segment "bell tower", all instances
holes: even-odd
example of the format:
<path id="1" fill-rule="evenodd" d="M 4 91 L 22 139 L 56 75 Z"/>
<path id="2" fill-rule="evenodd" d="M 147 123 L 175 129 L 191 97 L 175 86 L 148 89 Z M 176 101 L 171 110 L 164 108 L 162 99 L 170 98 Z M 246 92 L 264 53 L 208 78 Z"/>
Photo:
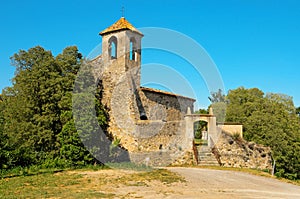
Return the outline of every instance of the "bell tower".
<path id="1" fill-rule="evenodd" d="M 103 88 L 103 95 L 101 101 L 103 105 L 107 107 L 110 120 L 109 121 L 109 127 L 108 131 L 115 137 L 122 139 L 123 144 L 126 143 L 130 144 L 134 142 L 133 137 L 127 135 L 128 132 L 133 132 L 136 127 L 135 123 L 138 118 L 139 110 L 139 98 L 138 94 L 140 89 L 141 59 L 141 41 L 143 34 L 139 31 L 122 16 L 119 20 L 109 27 L 99 33 L 102 37 L 102 54 L 99 58 L 99 67 L 100 65 L 99 73 Z"/>
<path id="2" fill-rule="evenodd" d="M 141 41 L 143 34 L 139 31 L 123 17 L 122 17 L 111 26 L 99 33 L 102 37 L 102 61 L 104 69 L 105 70 L 109 71 L 112 76 L 118 76 L 122 75 L 126 73 L 132 73 L 132 78 L 134 79 L 134 83 L 138 86 L 140 86 L 140 78 L 141 56 Z"/>

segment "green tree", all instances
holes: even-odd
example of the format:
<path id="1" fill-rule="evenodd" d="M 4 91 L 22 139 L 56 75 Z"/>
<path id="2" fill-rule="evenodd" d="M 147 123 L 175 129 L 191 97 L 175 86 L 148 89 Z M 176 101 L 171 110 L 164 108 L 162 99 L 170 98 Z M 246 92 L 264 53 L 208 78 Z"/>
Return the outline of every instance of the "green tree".
<path id="1" fill-rule="evenodd" d="M 105 109 L 100 102 L 102 95 L 102 82 L 97 80 L 94 76 L 91 70 L 91 66 L 87 63 L 83 63 L 80 71 L 75 82 L 75 86 L 73 94 L 73 110 L 74 120 L 76 123 L 77 132 L 86 148 L 90 151 L 96 159 L 102 163 L 109 162 L 109 148 L 113 140 L 112 135 L 108 134 L 107 129 L 107 115 Z"/>
<path id="2" fill-rule="evenodd" d="M 7 88 L 3 91 L 4 107 L 3 115 L 5 122 L 4 131 L 8 137 L 10 149 L 12 149 L 9 154 L 10 165 L 14 166 L 18 165 L 23 166 L 27 166 L 31 164 L 40 164 L 60 159 L 71 153 L 75 156 L 82 153 L 86 155 L 86 150 L 78 140 L 72 138 L 77 133 L 72 120 L 72 93 L 75 79 L 82 62 L 82 57 L 75 46 L 65 48 L 62 53 L 54 57 L 50 51 L 46 51 L 42 47 L 38 46 L 25 51 L 21 50 L 11 58 L 13 64 L 16 68 L 16 74 L 13 80 L 13 86 Z M 74 147 L 67 152 L 67 143 L 72 142 Z M 80 158 L 84 159 L 86 156 L 80 156 Z"/>
<path id="3" fill-rule="evenodd" d="M 18 165 L 25 166 L 32 163 L 37 163 L 40 159 L 45 158 L 47 152 L 49 152 L 55 149 L 55 135 L 59 129 L 57 129 L 59 113 L 57 113 L 57 103 L 55 103 L 58 96 L 57 91 L 59 87 L 56 78 L 58 77 L 58 73 L 56 72 L 57 66 L 53 57 L 50 51 L 47 51 L 40 47 L 36 47 L 28 50 L 28 52 L 22 50 L 11 58 L 14 66 L 16 66 L 16 74 L 13 80 L 13 86 L 4 90 L 3 94 L 5 99 L 6 107 L 4 114 L 5 118 L 5 131 L 9 136 L 11 146 L 15 149 L 12 153 L 12 163 Z"/>
<path id="4" fill-rule="evenodd" d="M 264 100 L 264 93 L 260 90 L 256 88 L 246 89 L 243 87 L 241 87 L 234 90 L 230 90 L 228 93 L 227 98 L 227 103 L 228 103 L 226 111 L 226 121 L 229 122 L 238 122 L 244 124 L 247 120 L 250 115 L 256 110 L 260 110 L 264 107 L 262 107 L 262 103 Z"/>
<path id="5" fill-rule="evenodd" d="M 103 156 L 99 157 L 97 161 L 92 155 L 96 156 L 100 151 L 108 156 L 109 145 L 112 141 L 108 139 L 107 145 L 98 145 L 101 143 L 101 134 L 97 130 L 101 128 L 105 135 L 103 139 L 107 138 L 107 118 L 105 109 L 100 102 L 102 91 L 102 85 L 100 81 L 98 85 L 91 70 L 91 66 L 87 64 L 82 64 L 76 80 L 74 90 L 71 94 L 73 98 L 66 98 L 64 104 L 68 104 L 67 108 L 72 106 L 72 110 L 66 110 L 62 112 L 61 118 L 63 125 L 62 131 L 59 135 L 59 139 L 61 144 L 60 153 L 62 159 L 69 165 L 75 166 L 76 165 L 82 165 L 96 162 L 101 163 L 99 160 L 103 159 Z M 92 154 L 88 152 L 92 150 Z M 94 115 L 90 113 L 95 113 Z"/>
<path id="6" fill-rule="evenodd" d="M 281 94 L 275 94 L 271 93 L 264 95 L 264 93 L 257 88 L 247 89 L 241 87 L 235 90 L 230 91 L 227 96 L 228 102 L 226 120 L 233 122 L 241 122 L 244 127 L 244 135 L 245 139 L 259 143 L 271 147 L 273 157 L 276 161 L 276 175 L 292 179 L 300 178 L 299 154 L 300 148 L 300 138 L 299 140 L 300 126 L 299 119 L 296 114 L 295 108 L 291 97 Z"/>
<path id="7" fill-rule="evenodd" d="M 4 117 L 3 113 L 4 109 L 4 105 L 1 93 L 0 96 L 0 169 L 5 168 L 8 166 L 8 155 L 9 151 L 7 143 L 7 136 L 4 131 Z"/>
<path id="8" fill-rule="evenodd" d="M 216 92 L 211 92 L 211 96 L 207 98 L 209 99 L 211 103 L 221 102 L 225 102 L 226 100 L 226 96 L 223 92 L 222 89 L 218 89 L 218 91 Z"/>
<path id="9" fill-rule="evenodd" d="M 195 110 L 195 114 L 208 114 L 209 113 L 207 109 L 200 109 L 196 111 Z"/>
<path id="10" fill-rule="evenodd" d="M 203 130 L 207 130 L 207 122 L 205 121 L 200 120 L 200 121 L 195 122 L 194 125 L 194 137 L 198 139 L 202 138 L 202 132 Z M 209 112 L 205 109 L 200 109 L 197 111 L 195 111 L 195 114 L 208 114 Z"/>
<path id="11" fill-rule="evenodd" d="M 222 123 L 225 121 L 226 112 L 227 104 L 226 100 L 227 102 L 226 96 L 220 88 L 217 92 L 211 92 L 211 97 L 208 97 L 211 102 L 211 106 L 210 104 L 209 108 L 212 108 L 213 112 L 214 115 L 216 116 L 217 122 Z"/>

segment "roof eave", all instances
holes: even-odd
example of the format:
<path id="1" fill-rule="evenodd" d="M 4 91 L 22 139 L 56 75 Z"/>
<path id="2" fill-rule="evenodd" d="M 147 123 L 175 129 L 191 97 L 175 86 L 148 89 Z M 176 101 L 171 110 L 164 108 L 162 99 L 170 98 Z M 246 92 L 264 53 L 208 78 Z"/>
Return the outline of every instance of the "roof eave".
<path id="1" fill-rule="evenodd" d="M 124 28 L 122 29 L 115 30 L 109 31 L 103 31 L 98 34 L 102 36 L 112 33 L 117 32 L 118 32 L 126 30 L 128 30 L 138 34 L 143 37 L 144 36 L 141 32 L 129 29 L 130 28 Z"/>
<path id="2" fill-rule="evenodd" d="M 173 93 L 165 91 L 164 91 L 157 89 L 150 88 L 146 87 L 142 87 L 141 85 L 140 89 L 143 91 L 147 91 L 150 92 L 157 93 L 165 95 L 167 95 L 175 97 L 187 99 L 194 102 L 196 101 L 196 99 L 189 97 Z"/>

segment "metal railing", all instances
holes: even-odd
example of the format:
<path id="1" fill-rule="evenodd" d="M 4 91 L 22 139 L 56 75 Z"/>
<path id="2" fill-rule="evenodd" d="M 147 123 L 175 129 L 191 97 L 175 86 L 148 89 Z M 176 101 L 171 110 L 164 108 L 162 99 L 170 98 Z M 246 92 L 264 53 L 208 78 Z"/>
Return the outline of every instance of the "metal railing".
<path id="1" fill-rule="evenodd" d="M 193 141 L 193 149 L 194 155 L 196 162 L 197 166 L 199 164 L 198 155 L 198 150 L 196 146 L 194 139 Z"/>
<path id="2" fill-rule="evenodd" d="M 221 155 L 216 145 L 212 139 L 210 136 L 209 140 L 210 138 L 211 146 L 214 146 L 211 148 L 212 152 L 216 158 L 216 159 L 218 162 L 220 166 L 222 166 L 221 157 Z"/>

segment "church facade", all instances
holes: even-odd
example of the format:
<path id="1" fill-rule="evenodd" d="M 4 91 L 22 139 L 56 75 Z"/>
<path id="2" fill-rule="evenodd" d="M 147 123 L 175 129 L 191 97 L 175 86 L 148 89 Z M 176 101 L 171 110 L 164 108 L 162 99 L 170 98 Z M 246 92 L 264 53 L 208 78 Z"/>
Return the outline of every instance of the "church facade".
<path id="1" fill-rule="evenodd" d="M 210 114 L 201 115 L 193 114 L 195 99 L 172 93 L 150 88 L 140 87 L 141 72 L 142 46 L 142 39 L 144 35 L 123 17 L 99 34 L 102 36 L 102 54 L 91 61 L 91 64 L 97 68 L 96 75 L 102 81 L 103 90 L 101 102 L 107 108 L 109 117 L 109 126 L 108 131 L 114 139 L 119 140 L 122 147 L 127 150 L 129 157 L 132 162 L 158 166 L 163 166 L 173 164 L 194 164 L 198 162 L 198 152 L 194 144 L 194 123 L 198 121 L 202 120 L 207 122 L 207 127 L 206 138 L 208 143 L 207 150 L 210 154 L 216 143 L 224 125 L 217 125 L 216 119 L 211 110 Z M 242 136 L 242 130 L 241 125 L 230 125 L 230 131 L 239 132 Z M 217 164 L 222 164 L 219 159 Z"/>

